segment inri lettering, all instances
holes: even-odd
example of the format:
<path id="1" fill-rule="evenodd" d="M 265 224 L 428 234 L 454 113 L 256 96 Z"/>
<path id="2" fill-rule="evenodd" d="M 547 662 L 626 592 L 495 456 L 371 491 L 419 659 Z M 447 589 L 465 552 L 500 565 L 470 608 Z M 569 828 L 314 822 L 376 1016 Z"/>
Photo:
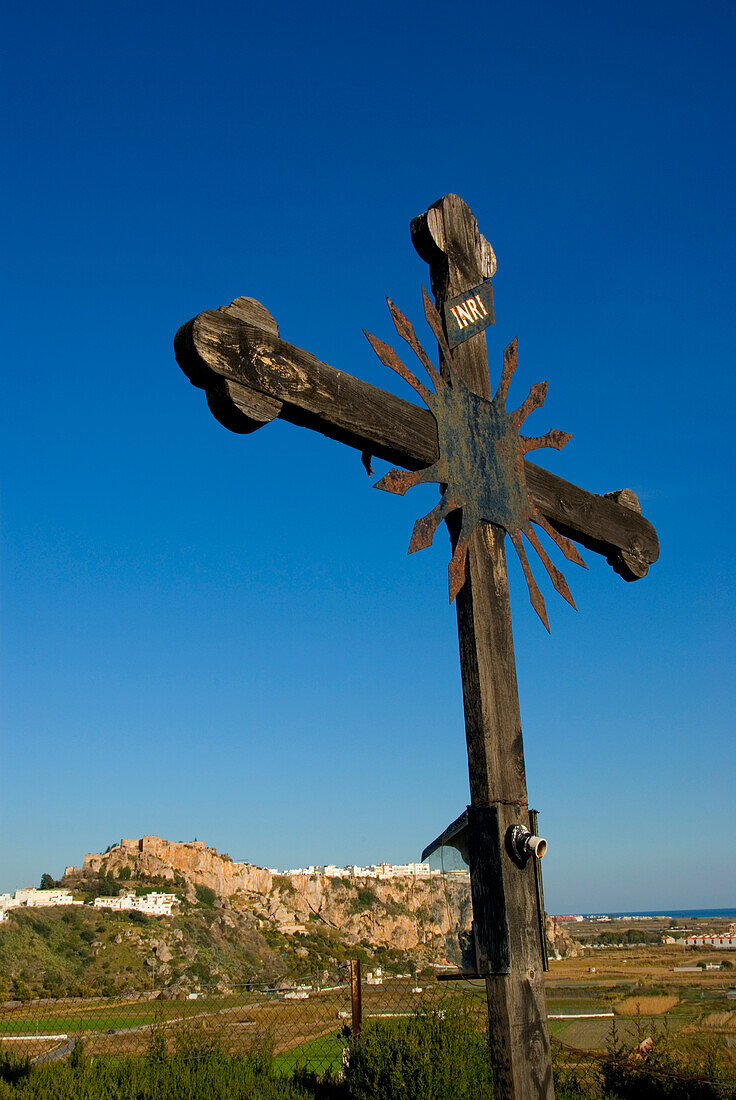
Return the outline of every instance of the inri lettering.
<path id="1" fill-rule="evenodd" d="M 481 321 L 483 317 L 487 317 L 488 313 L 479 295 L 476 294 L 464 303 L 451 307 L 451 311 L 457 323 L 459 328 L 463 329 L 476 321 Z"/>

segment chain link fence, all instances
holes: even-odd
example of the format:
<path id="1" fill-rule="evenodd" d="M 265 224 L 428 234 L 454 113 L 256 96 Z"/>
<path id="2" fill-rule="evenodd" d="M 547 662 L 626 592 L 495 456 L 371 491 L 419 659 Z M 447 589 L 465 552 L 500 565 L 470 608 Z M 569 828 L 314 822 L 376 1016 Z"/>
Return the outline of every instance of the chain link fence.
<path id="1" fill-rule="evenodd" d="M 228 992 L 204 991 L 183 999 L 168 999 L 165 993 L 144 993 L 112 998 L 76 998 L 7 1002 L 0 1007 L 0 1039 L 4 1049 L 39 1062 L 62 1058 L 81 1040 L 88 1056 L 144 1055 L 153 1051 L 216 1047 L 236 1054 L 261 1049 L 271 1049 L 278 1065 L 290 1072 L 298 1064 L 319 1072 L 340 1067 L 346 1031 L 353 1024 L 353 1003 L 348 972 L 343 982 L 322 989 L 309 977 L 280 988 L 253 985 Z M 433 982 L 421 987 L 411 979 L 385 978 L 361 983 L 362 1021 L 408 1017 L 421 1013 L 446 1011 L 452 1004 L 472 1014 L 481 1030 L 487 1029 L 485 993 L 482 987 L 451 988 L 450 983 Z"/>
<path id="2" fill-rule="evenodd" d="M 288 1074 L 301 1067 L 319 1074 L 341 1071 L 346 1042 L 355 1021 L 356 1002 L 347 970 L 343 981 L 322 989 L 311 977 L 278 988 L 252 985 L 227 992 L 207 990 L 180 1000 L 167 997 L 166 991 L 134 994 L 113 998 L 74 998 L 3 1003 L 0 1007 L 0 1050 L 25 1057 L 37 1064 L 65 1059 L 81 1043 L 86 1057 L 161 1056 L 166 1053 L 219 1050 L 237 1055 L 258 1052 L 273 1054 L 276 1070 Z M 640 1050 L 628 1043 L 617 1051 L 579 1049 L 552 1037 L 552 1051 L 559 1096 L 569 1100 L 611 1096 L 736 1097 L 736 1073 L 708 1061 L 708 1052 L 699 1052 L 688 1068 L 649 1049 L 646 1042 Z M 360 981 L 361 1023 L 459 1011 L 483 1034 L 488 1026 L 485 992 L 483 983 L 429 981 L 420 986 L 415 979 L 386 976 Z"/>

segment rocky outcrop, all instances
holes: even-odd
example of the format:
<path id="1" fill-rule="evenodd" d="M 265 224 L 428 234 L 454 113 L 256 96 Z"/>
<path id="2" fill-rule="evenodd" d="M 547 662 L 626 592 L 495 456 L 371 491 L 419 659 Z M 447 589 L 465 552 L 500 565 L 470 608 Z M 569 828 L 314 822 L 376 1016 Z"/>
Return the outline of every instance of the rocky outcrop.
<path id="1" fill-rule="evenodd" d="M 207 887 L 221 897 L 228 897 L 243 891 L 269 894 L 272 884 L 272 876 L 268 870 L 246 863 L 235 863 L 228 854 L 219 854 L 216 849 L 207 847 L 201 841 L 183 842 L 166 841 L 156 836 L 146 836 L 139 839 L 125 839 L 102 854 L 88 854 L 84 856 L 82 874 L 102 874 L 118 877 L 122 869 L 129 868 L 133 878 L 160 877 L 173 882 L 178 874 L 190 883 Z"/>
<path id="2" fill-rule="evenodd" d="M 469 883 L 407 876 L 384 880 L 369 878 L 343 879 L 329 878 L 319 873 L 273 876 L 269 871 L 247 863 L 238 863 L 200 841 L 172 842 L 152 835 L 136 839 L 124 839 L 104 853 L 85 855 L 81 871 L 73 870 L 72 879 L 102 875 L 129 880 L 163 879 L 186 891 L 189 901 L 196 901 L 195 886 L 200 885 L 210 889 L 238 915 L 254 920 L 257 927 L 294 935 L 318 924 L 334 929 L 345 941 L 409 952 L 435 962 L 454 961 L 459 928 L 470 921 Z"/>
<path id="3" fill-rule="evenodd" d="M 196 901 L 195 885 L 208 887 L 238 919 L 248 918 L 259 930 L 271 929 L 287 935 L 302 933 L 316 922 L 335 930 L 345 942 L 395 949 L 427 961 L 460 965 L 463 930 L 469 930 L 472 918 L 468 879 L 438 876 L 428 879 L 405 876 L 386 880 L 329 878 L 319 873 L 309 874 L 277 875 L 249 863 L 238 863 L 200 841 L 174 842 L 150 835 L 137 839 L 125 839 L 102 854 L 85 854 L 82 870 L 70 868 L 76 878 L 103 874 L 118 879 L 122 870 L 130 881 L 161 878 L 185 890 L 190 901 Z M 575 957 L 579 947 L 563 926 L 546 917 L 546 931 L 551 956 Z M 223 912 L 218 920 L 228 923 L 231 919 Z"/>
<path id="4" fill-rule="evenodd" d="M 545 930 L 549 955 L 554 958 L 568 958 L 577 957 L 582 946 L 572 938 L 563 924 L 555 921 L 545 914 Z"/>
<path id="5" fill-rule="evenodd" d="M 421 954 L 427 962 L 455 962 L 459 931 L 471 922 L 469 882 L 465 881 L 444 881 L 439 876 L 430 880 L 406 876 L 384 881 L 373 879 L 336 879 L 314 874 L 275 876 L 269 899 L 238 898 L 233 903 L 238 906 L 247 907 L 266 923 L 273 921 L 282 932 L 300 931 L 310 922 L 319 922 L 336 930 L 347 941 Z"/>

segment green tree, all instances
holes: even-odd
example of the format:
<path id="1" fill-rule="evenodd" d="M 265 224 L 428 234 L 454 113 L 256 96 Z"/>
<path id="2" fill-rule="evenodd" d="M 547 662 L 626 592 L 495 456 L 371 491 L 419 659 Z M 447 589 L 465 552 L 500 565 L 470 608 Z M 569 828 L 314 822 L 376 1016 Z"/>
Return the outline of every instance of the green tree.
<path id="1" fill-rule="evenodd" d="M 196 896 L 200 905 L 205 908 L 211 909 L 214 905 L 217 896 L 214 890 L 203 885 L 197 884 L 195 887 Z"/>
<path id="2" fill-rule="evenodd" d="M 21 978 L 14 978 L 11 992 L 11 996 L 16 1000 L 24 1002 L 30 1000 L 32 996 L 29 986 Z"/>
<path id="3" fill-rule="evenodd" d="M 58 885 L 58 882 L 53 879 L 51 875 L 47 873 L 43 873 L 40 882 L 40 889 L 45 890 L 55 889 Z"/>

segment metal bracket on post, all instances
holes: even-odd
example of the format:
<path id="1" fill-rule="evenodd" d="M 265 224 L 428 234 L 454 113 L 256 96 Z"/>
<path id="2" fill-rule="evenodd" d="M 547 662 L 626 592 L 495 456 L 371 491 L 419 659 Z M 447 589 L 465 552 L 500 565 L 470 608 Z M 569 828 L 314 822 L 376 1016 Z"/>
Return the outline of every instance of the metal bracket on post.
<path id="1" fill-rule="evenodd" d="M 497 807 L 469 807 L 423 850 L 422 862 L 442 846 L 454 847 L 469 866 L 473 919 L 473 941 L 475 960 L 473 968 L 437 976 L 442 980 L 477 978 L 507 975 L 510 971 L 510 943 L 502 869 L 503 847 Z"/>
<path id="2" fill-rule="evenodd" d="M 549 971 L 549 960 L 547 948 L 545 918 L 543 884 L 541 862 L 540 862 L 543 850 L 533 862 L 535 876 L 540 939 L 543 967 L 544 972 Z M 534 809 L 529 809 L 530 830 L 535 837 L 538 832 L 538 811 Z M 546 852 L 546 840 L 545 847 Z"/>
<path id="3" fill-rule="evenodd" d="M 538 926 L 544 970 L 549 969 L 544 921 L 544 902 L 540 861 L 547 848 L 547 841 L 537 835 L 537 810 L 529 810 L 529 829 L 519 824 L 510 827 L 502 837 L 497 805 L 486 806 L 470 806 L 435 839 L 422 853 L 423 861 L 442 846 L 454 847 L 469 866 L 473 919 L 474 965 L 469 969 L 438 975 L 439 980 L 448 980 L 504 976 L 510 973 L 511 953 L 502 861 L 506 855 L 522 870 L 532 861 L 537 901 Z"/>

